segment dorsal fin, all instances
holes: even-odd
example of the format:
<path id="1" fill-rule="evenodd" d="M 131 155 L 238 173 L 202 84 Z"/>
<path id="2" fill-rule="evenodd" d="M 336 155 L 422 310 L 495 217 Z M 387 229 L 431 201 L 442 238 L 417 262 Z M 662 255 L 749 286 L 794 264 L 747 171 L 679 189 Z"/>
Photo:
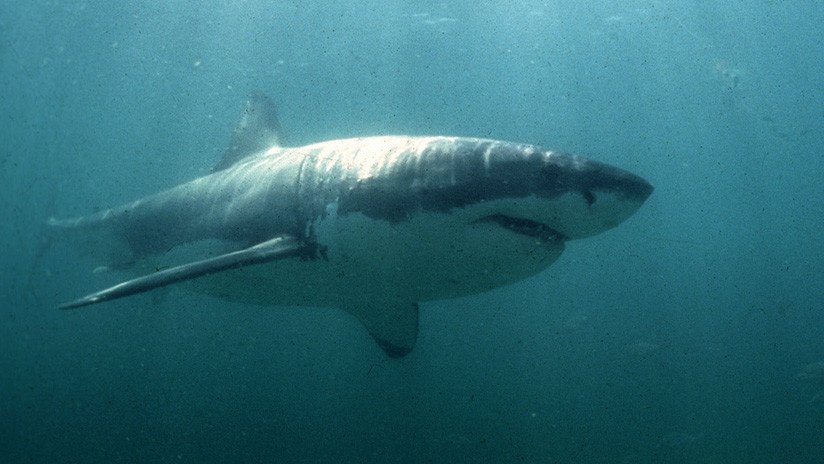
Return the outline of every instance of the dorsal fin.
<path id="1" fill-rule="evenodd" d="M 242 114 L 233 131 L 230 145 L 224 154 L 220 162 L 213 168 L 212 173 L 228 168 L 247 156 L 258 153 L 271 147 L 283 145 L 285 142 L 277 115 L 276 107 L 270 98 L 261 92 L 254 92 L 246 100 Z"/>

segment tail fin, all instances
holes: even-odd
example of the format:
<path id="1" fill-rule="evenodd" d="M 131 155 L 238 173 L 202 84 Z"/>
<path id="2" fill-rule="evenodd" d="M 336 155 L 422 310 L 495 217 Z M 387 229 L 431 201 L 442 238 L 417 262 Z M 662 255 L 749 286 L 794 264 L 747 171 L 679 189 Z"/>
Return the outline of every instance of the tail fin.
<path id="1" fill-rule="evenodd" d="M 77 250 L 83 255 L 90 256 L 95 260 L 95 264 L 98 268 L 123 269 L 131 267 L 136 260 L 135 255 L 128 243 L 123 239 L 123 235 L 117 226 L 109 220 L 112 212 L 108 210 L 93 215 L 66 219 L 49 218 L 45 223 L 51 237 L 67 238 L 71 246 Z"/>

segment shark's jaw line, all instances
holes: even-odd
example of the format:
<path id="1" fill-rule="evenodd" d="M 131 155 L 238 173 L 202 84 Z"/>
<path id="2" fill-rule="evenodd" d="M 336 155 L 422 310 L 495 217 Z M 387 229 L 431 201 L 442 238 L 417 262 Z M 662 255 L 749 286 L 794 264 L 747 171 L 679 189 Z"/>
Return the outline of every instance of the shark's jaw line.
<path id="1" fill-rule="evenodd" d="M 536 239 L 544 243 L 561 243 L 565 241 L 566 237 L 558 231 L 543 223 L 528 219 L 499 214 L 494 214 L 481 218 L 475 222 L 492 222 L 516 234 L 525 236 Z"/>

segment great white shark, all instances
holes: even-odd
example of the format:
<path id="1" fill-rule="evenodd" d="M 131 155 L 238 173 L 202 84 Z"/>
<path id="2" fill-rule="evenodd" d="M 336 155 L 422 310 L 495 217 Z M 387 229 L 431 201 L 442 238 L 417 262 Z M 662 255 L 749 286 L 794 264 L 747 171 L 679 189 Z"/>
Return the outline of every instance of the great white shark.
<path id="1" fill-rule="evenodd" d="M 528 144 L 464 137 L 379 136 L 328 141 L 299 147 L 286 147 L 272 100 L 261 94 L 253 94 L 248 100 L 223 159 L 210 174 L 162 192 L 85 217 L 48 221 L 51 226 L 92 237 L 107 266 L 121 269 L 174 248 L 195 243 L 207 244 L 201 254 L 189 261 L 124 282 L 62 305 L 62 309 L 82 307 L 187 281 L 196 289 L 226 300 L 255 304 L 342 308 L 356 317 L 389 356 L 400 357 L 412 351 L 418 333 L 418 303 L 484 292 L 541 272 L 560 256 L 567 241 L 591 236 L 616 226 L 634 213 L 654 190 L 642 177 L 606 164 Z"/>

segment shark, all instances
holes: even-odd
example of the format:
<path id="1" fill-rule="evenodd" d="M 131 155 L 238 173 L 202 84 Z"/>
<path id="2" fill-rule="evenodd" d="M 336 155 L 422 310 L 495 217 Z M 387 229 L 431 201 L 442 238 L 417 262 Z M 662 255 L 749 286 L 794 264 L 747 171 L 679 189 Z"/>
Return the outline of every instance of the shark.
<path id="1" fill-rule="evenodd" d="M 558 259 L 568 241 L 586 238 L 613 228 L 635 213 L 654 190 L 650 183 L 639 176 L 611 165 L 529 144 L 479 138 L 443 136 L 375 136 L 326 141 L 303 146 L 287 145 L 273 100 L 260 92 L 249 95 L 222 159 L 208 175 L 120 206 L 81 217 L 48 220 L 50 227 L 92 239 L 97 257 L 107 269 L 127 270 L 142 262 L 170 255 L 172 250 L 189 247 L 193 250 L 184 261 L 133 278 L 61 305 L 63 309 L 79 308 L 182 283 L 224 301 L 269 306 L 337 307 L 356 317 L 389 357 L 402 357 L 412 351 L 418 336 L 419 303 L 486 292 L 540 273 Z"/>

